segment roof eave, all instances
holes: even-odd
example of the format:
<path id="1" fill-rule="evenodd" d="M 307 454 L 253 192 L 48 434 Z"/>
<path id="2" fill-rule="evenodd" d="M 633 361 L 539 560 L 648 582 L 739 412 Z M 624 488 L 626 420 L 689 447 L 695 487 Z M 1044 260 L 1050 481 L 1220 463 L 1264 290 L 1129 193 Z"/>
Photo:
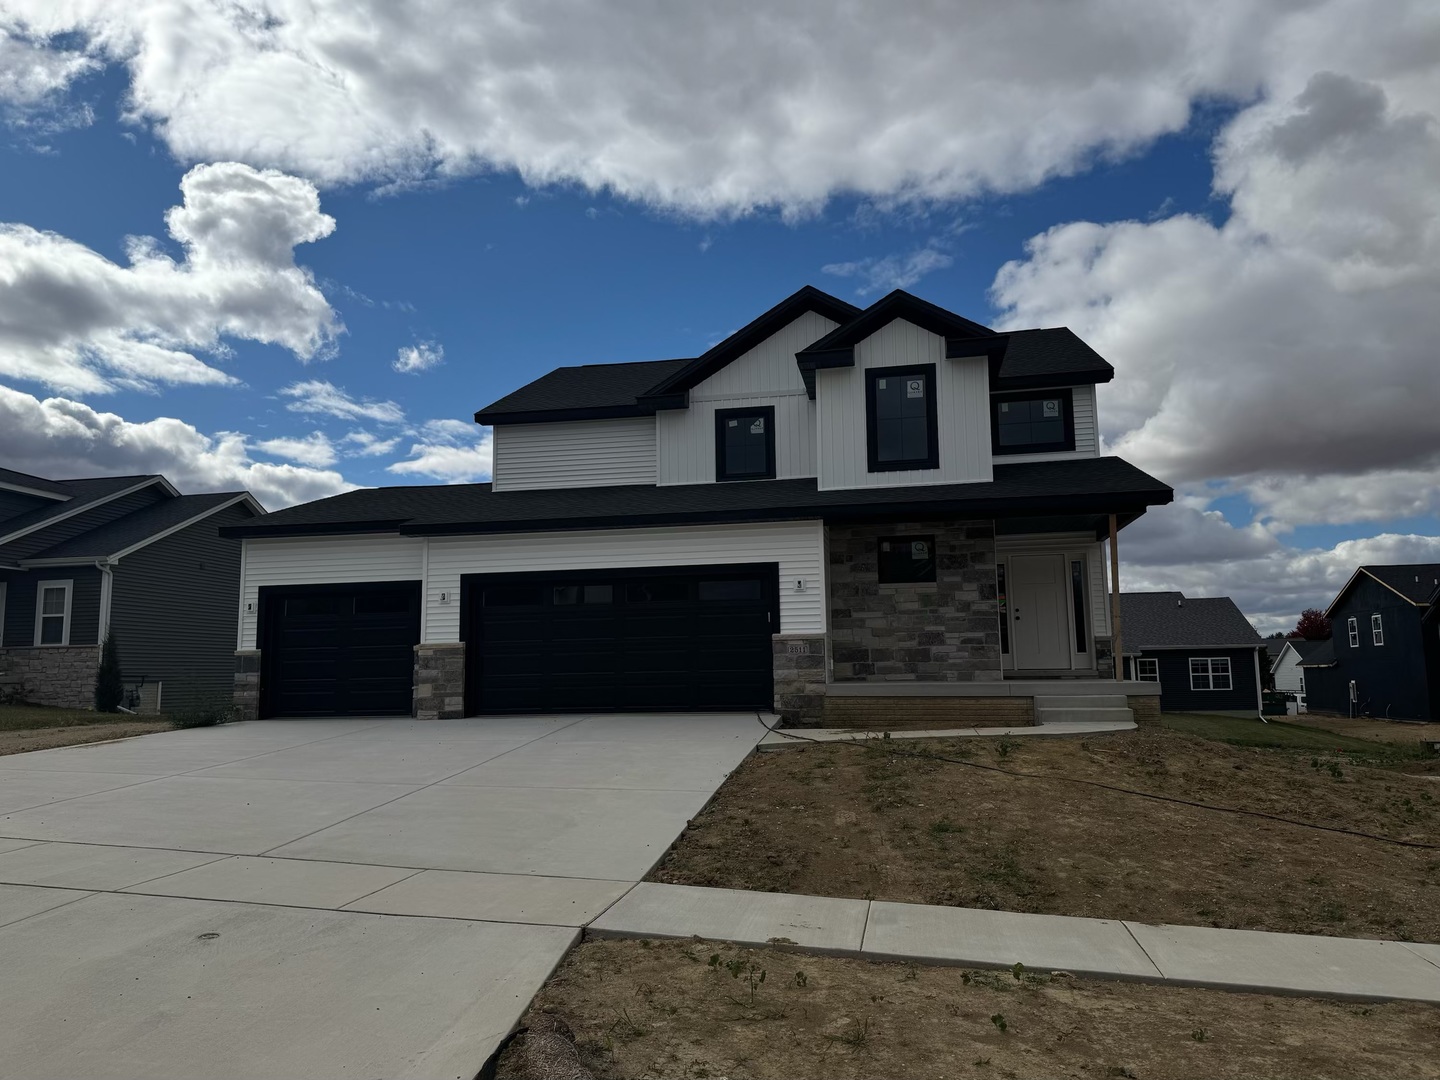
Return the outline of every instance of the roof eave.
<path id="1" fill-rule="evenodd" d="M 481 411 L 474 414 L 475 423 L 486 426 L 512 425 L 591 420 L 634 418 L 654 415 L 655 409 L 638 403 L 634 405 L 524 411 L 520 412 Z"/>

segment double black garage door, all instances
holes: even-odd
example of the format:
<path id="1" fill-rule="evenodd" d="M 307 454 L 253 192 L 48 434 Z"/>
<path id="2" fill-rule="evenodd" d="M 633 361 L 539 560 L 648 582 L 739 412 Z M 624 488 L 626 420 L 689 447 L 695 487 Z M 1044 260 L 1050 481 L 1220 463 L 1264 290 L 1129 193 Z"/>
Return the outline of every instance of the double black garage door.
<path id="1" fill-rule="evenodd" d="M 461 634 L 467 645 L 466 702 L 468 713 L 668 709 L 769 709 L 773 695 L 771 637 L 777 626 L 778 581 L 773 565 L 467 576 L 462 583 Z M 270 716 L 408 715 L 412 712 L 413 647 L 420 639 L 420 588 L 416 582 L 264 589 L 261 598 L 262 709 Z"/>

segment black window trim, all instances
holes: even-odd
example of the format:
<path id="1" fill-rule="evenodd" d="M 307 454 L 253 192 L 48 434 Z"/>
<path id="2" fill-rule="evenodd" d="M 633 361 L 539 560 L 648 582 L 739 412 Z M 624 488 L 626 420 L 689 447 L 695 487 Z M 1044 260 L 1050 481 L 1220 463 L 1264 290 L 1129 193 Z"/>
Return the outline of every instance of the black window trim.
<path id="1" fill-rule="evenodd" d="M 939 468 L 938 435 L 938 388 L 935 364 L 866 368 L 865 397 L 867 440 L 867 463 L 869 472 L 907 471 Z M 925 458 L 891 462 L 879 462 L 877 450 L 877 421 L 875 403 L 875 383 L 878 378 L 904 377 L 923 374 L 927 379 L 926 409 L 927 419 L 927 452 Z"/>
<path id="2" fill-rule="evenodd" d="M 1073 389 L 1069 387 L 1059 387 L 1004 393 L 992 393 L 990 397 L 990 418 L 992 449 L 992 455 L 1008 455 L 1065 452 L 1075 451 L 1075 437 Z M 1064 441 L 1041 444 L 1029 444 L 1017 447 L 1001 447 L 999 439 L 998 405 L 1004 402 L 1031 401 L 1049 397 L 1061 398 L 1064 426 Z"/>
<path id="3" fill-rule="evenodd" d="M 775 409 L 772 404 L 745 408 L 716 409 L 715 414 L 715 477 L 717 482 L 731 482 L 776 479 Z M 725 422 L 730 419 L 760 416 L 764 415 L 766 422 L 765 442 L 768 467 L 764 473 L 748 474 L 732 476 L 725 473 Z"/>

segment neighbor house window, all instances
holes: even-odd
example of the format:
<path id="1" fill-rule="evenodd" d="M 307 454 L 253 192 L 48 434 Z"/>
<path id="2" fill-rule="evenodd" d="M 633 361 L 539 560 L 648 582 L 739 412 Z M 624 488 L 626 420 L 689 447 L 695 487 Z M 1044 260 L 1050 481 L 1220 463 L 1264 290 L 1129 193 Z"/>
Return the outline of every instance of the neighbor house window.
<path id="1" fill-rule="evenodd" d="M 1381 614 L 1372 614 L 1371 621 L 1372 643 L 1377 646 L 1384 645 L 1382 619 Z"/>
<path id="2" fill-rule="evenodd" d="M 1347 621 L 1348 639 L 1349 648 L 1358 648 L 1359 642 L 1358 622 L 1356 617 L 1349 617 Z"/>
<path id="3" fill-rule="evenodd" d="M 938 432 L 935 385 L 936 369 L 933 365 L 872 369 L 867 371 L 867 410 L 868 466 L 870 472 L 938 468 Z"/>
<path id="4" fill-rule="evenodd" d="M 1075 447 L 1072 393 L 1067 388 L 1018 394 L 992 395 L 992 449 L 995 454 L 1008 454 L 1073 451 Z"/>
<path id="5" fill-rule="evenodd" d="M 1136 672 L 1136 680 L 1141 681 L 1159 682 L 1158 659 L 1152 658 L 1139 658 L 1135 660 Z"/>
<path id="6" fill-rule="evenodd" d="M 878 544 L 878 579 L 880 583 L 927 583 L 937 581 L 934 536 L 929 536 L 879 538 Z"/>
<path id="7" fill-rule="evenodd" d="M 37 586 L 35 645 L 68 645 L 69 639 L 73 580 L 57 581 L 40 581 Z"/>
<path id="8" fill-rule="evenodd" d="M 1217 658 L 1190 658 L 1191 690 L 1232 690 L 1230 662 L 1229 658 L 1219 657 Z"/>
<path id="9" fill-rule="evenodd" d="M 720 481 L 735 480 L 770 479 L 775 477 L 775 447 L 774 408 L 769 406 L 744 409 L 724 409 L 716 411 L 716 479 Z"/>

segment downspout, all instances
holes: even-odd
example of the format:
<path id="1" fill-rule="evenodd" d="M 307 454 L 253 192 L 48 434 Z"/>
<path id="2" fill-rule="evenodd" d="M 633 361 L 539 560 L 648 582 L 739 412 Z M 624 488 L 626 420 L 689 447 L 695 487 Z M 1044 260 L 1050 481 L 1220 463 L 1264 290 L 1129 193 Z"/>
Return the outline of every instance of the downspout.
<path id="1" fill-rule="evenodd" d="M 1268 723 L 1263 714 L 1263 684 L 1261 676 L 1261 668 L 1259 660 L 1260 649 L 1258 645 L 1254 650 L 1253 654 L 1257 696 L 1257 714 L 1262 723 Z"/>
<path id="2" fill-rule="evenodd" d="M 1118 536 L 1117 515 L 1109 514 L 1109 532 L 1111 571 L 1112 607 L 1112 651 L 1115 681 L 1124 681 L 1123 654 L 1121 630 L 1120 595 L 1118 552 L 1117 540 Z"/>
<path id="3" fill-rule="evenodd" d="M 95 565 L 102 575 L 100 593 L 98 623 L 98 642 L 102 647 L 110 631 L 113 588 L 113 565 L 107 560 L 101 559 L 95 561 Z"/>

